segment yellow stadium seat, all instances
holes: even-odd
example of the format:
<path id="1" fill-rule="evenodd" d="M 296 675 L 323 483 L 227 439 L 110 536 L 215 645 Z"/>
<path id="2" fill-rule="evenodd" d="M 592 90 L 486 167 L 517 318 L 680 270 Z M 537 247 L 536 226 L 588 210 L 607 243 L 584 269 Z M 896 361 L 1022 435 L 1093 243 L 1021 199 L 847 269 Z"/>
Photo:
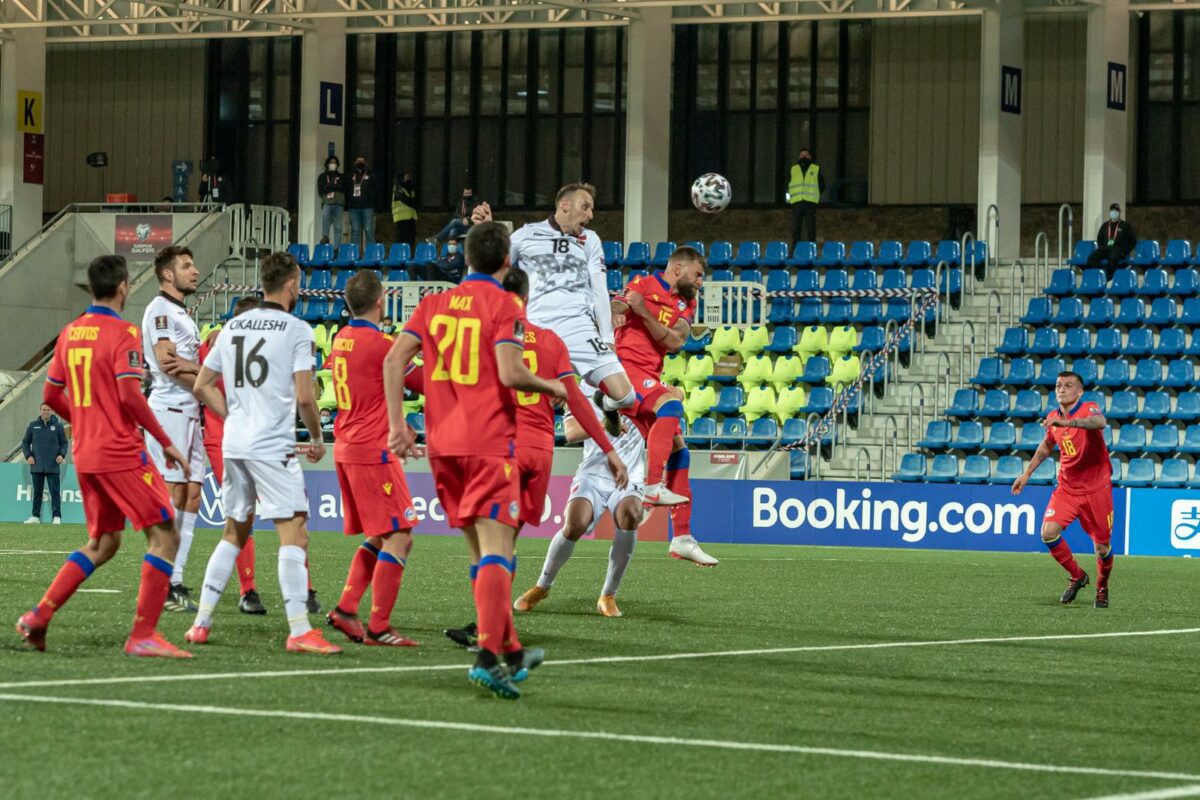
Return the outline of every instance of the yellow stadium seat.
<path id="1" fill-rule="evenodd" d="M 742 337 L 741 344 L 736 350 L 742 355 L 744 359 L 749 358 L 764 351 L 769 342 L 769 334 L 765 326 L 754 326 L 745 330 Z"/>
<path id="2" fill-rule="evenodd" d="M 713 386 L 706 385 L 692 391 L 686 396 L 684 406 L 685 415 L 689 426 L 696 419 L 707 414 L 717 401 L 717 395 Z"/>
<path id="3" fill-rule="evenodd" d="M 332 351 L 332 342 L 336 334 L 340 328 L 337 324 L 331 323 L 327 326 L 327 336 L 324 351 L 327 358 Z"/>
<path id="4" fill-rule="evenodd" d="M 746 394 L 745 402 L 738 411 L 746 418 L 747 423 L 752 423 L 759 418 L 775 413 L 776 396 L 774 390 L 770 386 L 763 385 L 749 390 Z"/>
<path id="5" fill-rule="evenodd" d="M 316 349 L 324 353 L 328 353 L 331 348 L 331 336 L 327 327 L 321 323 L 317 323 L 312 327 Z"/>
<path id="6" fill-rule="evenodd" d="M 761 353 L 747 359 L 743 365 L 742 370 L 737 379 L 746 391 L 751 388 L 770 381 L 773 366 L 769 357 Z"/>
<path id="7" fill-rule="evenodd" d="M 858 341 L 858 335 L 856 329 L 851 326 L 842 326 L 836 328 L 830 333 L 828 347 L 831 361 L 839 359 L 852 352 Z"/>
<path id="8" fill-rule="evenodd" d="M 728 326 L 724 326 L 714 329 L 712 342 L 706 348 L 707 352 L 715 359 L 726 354 L 737 352 L 741 344 L 740 329 Z"/>
<path id="9" fill-rule="evenodd" d="M 222 324 L 220 323 L 210 323 L 202 326 L 200 333 L 200 341 L 202 342 L 206 341 L 211 333 L 215 330 L 221 330 Z"/>
<path id="10" fill-rule="evenodd" d="M 828 333 L 824 327 L 815 325 L 806 327 L 802 330 L 799 342 L 793 350 L 800 357 L 802 365 L 807 362 L 808 358 L 813 355 L 822 355 L 828 353 Z"/>
<path id="11" fill-rule="evenodd" d="M 806 393 L 801 384 L 780 389 L 776 398 L 774 413 L 781 425 L 788 419 L 799 415 L 801 410 L 807 403 Z"/>
<path id="12" fill-rule="evenodd" d="M 669 354 L 664 360 L 664 364 L 661 379 L 663 383 L 671 385 L 678 385 L 682 384 L 688 359 L 682 354 Z"/>
<path id="13" fill-rule="evenodd" d="M 856 381 L 861 371 L 860 360 L 856 354 L 850 353 L 832 362 L 831 371 L 825 381 L 837 392 Z"/>
<path id="14" fill-rule="evenodd" d="M 321 392 L 318 402 L 318 408 L 333 410 L 337 408 L 337 403 L 331 371 L 327 369 L 323 369 L 316 373 L 316 377 L 321 386 Z"/>
<path id="15" fill-rule="evenodd" d="M 689 392 L 706 383 L 714 372 L 715 364 L 713 357 L 705 354 L 698 354 L 688 359 L 683 379 L 683 388 Z"/>
<path id="16" fill-rule="evenodd" d="M 403 407 L 404 413 L 407 417 L 408 414 L 420 412 L 423 410 L 425 399 L 424 395 L 418 395 L 415 399 L 403 401 Z"/>
<path id="17" fill-rule="evenodd" d="M 778 393 L 784 388 L 792 384 L 803 374 L 803 361 L 798 355 L 780 355 L 774 362 L 769 380 Z"/>

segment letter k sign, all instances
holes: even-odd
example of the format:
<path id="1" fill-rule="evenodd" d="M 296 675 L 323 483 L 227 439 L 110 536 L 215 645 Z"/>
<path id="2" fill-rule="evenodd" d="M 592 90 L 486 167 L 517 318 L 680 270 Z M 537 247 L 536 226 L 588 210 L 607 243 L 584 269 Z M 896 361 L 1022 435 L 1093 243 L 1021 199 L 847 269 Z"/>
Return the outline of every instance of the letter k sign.
<path id="1" fill-rule="evenodd" d="M 18 130 L 25 133 L 39 134 L 43 133 L 42 122 L 43 97 L 41 92 L 17 91 L 17 100 Z"/>

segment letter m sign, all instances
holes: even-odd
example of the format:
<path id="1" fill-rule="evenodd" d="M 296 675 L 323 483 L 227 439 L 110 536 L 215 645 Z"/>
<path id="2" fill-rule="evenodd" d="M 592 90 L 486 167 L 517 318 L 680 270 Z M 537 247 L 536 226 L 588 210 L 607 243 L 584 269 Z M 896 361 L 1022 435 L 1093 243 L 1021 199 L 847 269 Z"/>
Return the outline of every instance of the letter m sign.
<path id="1" fill-rule="evenodd" d="M 1016 67 L 1002 66 L 1001 105 L 1001 111 L 1019 115 L 1021 112 L 1022 70 Z"/>
<path id="2" fill-rule="evenodd" d="M 1109 62 L 1107 76 L 1107 108 L 1112 110 L 1125 111 L 1126 107 L 1127 70 L 1126 65 L 1113 62 Z"/>

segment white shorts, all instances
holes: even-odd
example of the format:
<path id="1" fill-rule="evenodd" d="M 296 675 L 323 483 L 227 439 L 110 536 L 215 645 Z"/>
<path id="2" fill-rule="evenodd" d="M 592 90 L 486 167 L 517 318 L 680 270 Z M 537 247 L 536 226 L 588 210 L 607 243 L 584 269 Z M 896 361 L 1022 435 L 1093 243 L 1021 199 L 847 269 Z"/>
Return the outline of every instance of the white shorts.
<path id="1" fill-rule="evenodd" d="M 167 483 L 202 482 L 205 474 L 204 465 L 205 456 L 202 427 L 199 419 L 194 419 L 185 414 L 161 409 L 152 409 L 156 418 L 175 447 L 185 456 L 189 469 L 189 477 L 185 478 L 182 468 L 177 464 L 173 469 L 168 469 L 162 447 L 152 435 L 145 433 L 146 448 L 154 464 Z"/>
<path id="2" fill-rule="evenodd" d="M 591 504 L 593 511 L 593 519 L 584 535 L 591 534 L 606 510 L 615 517 L 617 508 L 626 498 L 633 497 L 640 503 L 644 493 L 644 484 L 630 483 L 625 490 L 618 490 L 611 478 L 588 475 L 576 476 L 571 485 L 568 501 L 568 505 L 577 498 L 586 500 Z"/>
<path id="3" fill-rule="evenodd" d="M 222 501 L 225 518 L 244 523 L 254 517 L 257 503 L 258 515 L 266 519 L 290 519 L 298 514 L 308 514 L 309 508 L 303 473 L 298 459 L 293 456 L 283 460 L 267 461 L 227 458 L 224 463 L 224 480 L 222 486 Z"/>
<path id="4" fill-rule="evenodd" d="M 599 387 L 601 381 L 611 376 L 625 371 L 614 350 L 606 343 L 602 342 L 594 324 L 588 319 L 582 324 L 548 326 L 561 338 L 566 346 L 573 368 L 589 384 Z"/>

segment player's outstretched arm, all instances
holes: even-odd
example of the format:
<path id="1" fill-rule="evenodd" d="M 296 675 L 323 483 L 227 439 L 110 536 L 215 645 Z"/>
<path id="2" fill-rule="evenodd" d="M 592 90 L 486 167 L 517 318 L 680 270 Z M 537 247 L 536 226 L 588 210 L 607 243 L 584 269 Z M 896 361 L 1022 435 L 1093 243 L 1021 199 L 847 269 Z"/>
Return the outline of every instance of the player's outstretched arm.
<path id="1" fill-rule="evenodd" d="M 523 359 L 523 347 L 513 342 L 502 342 L 495 345 L 495 353 L 497 361 L 498 375 L 501 384 L 507 388 L 530 392 L 538 392 L 550 395 L 558 401 L 566 400 L 568 396 L 567 391 L 562 382 L 556 379 L 542 379 L 533 374 L 527 367 Z"/>
<path id="2" fill-rule="evenodd" d="M 220 418 L 224 419 L 229 415 L 225 397 L 216 385 L 221 375 L 204 365 L 196 377 L 193 387 L 193 392 L 197 399 Z"/>
<path id="3" fill-rule="evenodd" d="M 388 444 L 389 450 L 402 460 L 414 454 L 415 439 L 405 419 L 403 405 L 403 397 L 406 380 L 406 372 L 409 364 L 420 348 L 420 340 L 414 335 L 403 330 L 395 339 L 384 360 L 383 369 L 384 388 L 389 422 L 389 435 Z"/>
<path id="4" fill-rule="evenodd" d="M 1090 430 L 1101 430 L 1107 425 L 1107 421 L 1103 414 L 1098 412 L 1087 417 L 1075 419 L 1067 419 L 1060 416 L 1056 416 L 1052 418 L 1048 418 L 1044 423 L 1047 427 L 1057 427 L 1072 428 Z"/>

